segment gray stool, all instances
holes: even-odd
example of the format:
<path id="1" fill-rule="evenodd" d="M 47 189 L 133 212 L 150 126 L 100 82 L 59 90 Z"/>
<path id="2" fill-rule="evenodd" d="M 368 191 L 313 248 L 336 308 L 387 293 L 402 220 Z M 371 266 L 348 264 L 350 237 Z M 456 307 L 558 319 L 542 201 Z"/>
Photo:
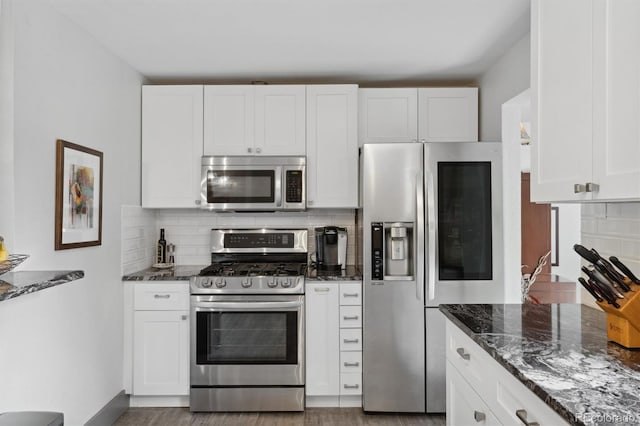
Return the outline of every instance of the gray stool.
<path id="1" fill-rule="evenodd" d="M 64 418 L 63 413 L 53 412 L 31 411 L 25 411 L 21 412 L 6 412 L 0 414 L 0 426 L 64 426 Z"/>

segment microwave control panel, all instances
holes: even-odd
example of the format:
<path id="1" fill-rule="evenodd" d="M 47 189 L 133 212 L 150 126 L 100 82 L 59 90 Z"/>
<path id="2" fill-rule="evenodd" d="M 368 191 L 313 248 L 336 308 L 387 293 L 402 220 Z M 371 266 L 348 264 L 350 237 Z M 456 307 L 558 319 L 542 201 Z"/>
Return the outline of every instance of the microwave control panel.
<path id="1" fill-rule="evenodd" d="M 287 203 L 302 203 L 302 191 L 303 193 L 302 182 L 303 172 L 299 170 L 286 170 L 286 190 L 285 195 Z"/>

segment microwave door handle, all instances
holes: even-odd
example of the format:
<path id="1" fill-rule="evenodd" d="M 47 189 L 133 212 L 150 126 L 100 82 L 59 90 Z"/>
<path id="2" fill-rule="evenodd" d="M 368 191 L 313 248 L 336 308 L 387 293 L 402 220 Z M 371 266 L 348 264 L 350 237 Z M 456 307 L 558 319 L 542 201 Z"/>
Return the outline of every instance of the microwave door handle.
<path id="1" fill-rule="evenodd" d="M 203 200 L 207 203 L 211 203 L 213 201 L 209 199 L 209 195 L 210 193 L 213 199 L 213 189 L 214 171 L 212 170 L 207 170 L 206 172 L 205 191 L 204 196 L 205 194 L 205 200 Z"/>
<path id="2" fill-rule="evenodd" d="M 282 207 L 282 185 L 286 177 L 286 172 L 280 167 L 276 167 L 276 170 L 274 174 L 275 182 L 275 189 L 274 187 L 275 195 L 275 203 L 276 207 Z"/>
<path id="3" fill-rule="evenodd" d="M 435 257 L 436 244 L 435 237 L 436 228 L 435 209 L 435 194 L 433 176 L 431 172 L 425 170 L 426 192 L 426 198 L 427 204 L 426 208 L 427 224 L 426 234 L 427 238 L 427 258 L 428 262 L 427 267 L 428 299 L 432 301 L 435 299 L 435 270 L 436 266 Z"/>

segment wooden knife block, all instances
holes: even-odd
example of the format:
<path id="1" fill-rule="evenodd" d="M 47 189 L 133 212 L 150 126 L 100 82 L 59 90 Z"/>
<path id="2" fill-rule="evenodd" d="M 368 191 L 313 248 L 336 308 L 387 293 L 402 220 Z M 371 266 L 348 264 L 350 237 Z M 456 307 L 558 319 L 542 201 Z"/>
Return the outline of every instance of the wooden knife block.
<path id="1" fill-rule="evenodd" d="M 607 314 L 607 332 L 608 340 L 630 349 L 640 349 L 640 286 L 627 281 L 625 281 L 631 288 L 633 292 L 629 292 L 625 293 L 626 299 L 620 299 L 617 301 L 621 308 L 616 308 L 606 302 L 596 302 Z"/>

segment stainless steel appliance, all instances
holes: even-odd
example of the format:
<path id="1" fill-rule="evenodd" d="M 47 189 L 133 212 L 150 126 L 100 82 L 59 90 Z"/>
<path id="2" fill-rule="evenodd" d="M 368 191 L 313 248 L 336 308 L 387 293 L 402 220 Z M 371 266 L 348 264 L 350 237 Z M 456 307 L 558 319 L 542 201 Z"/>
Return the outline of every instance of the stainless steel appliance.
<path id="1" fill-rule="evenodd" d="M 213 229 L 211 233 L 212 245 L 212 264 L 191 279 L 191 330 L 190 411 L 302 411 L 304 407 L 304 289 L 307 258 L 307 229 Z"/>
<path id="2" fill-rule="evenodd" d="M 392 143 L 394 144 L 364 144 L 362 162 L 363 207 L 361 211 L 363 231 L 364 294 L 363 313 L 363 405 L 364 411 L 413 412 L 445 412 L 445 337 L 444 318 L 436 306 L 442 303 L 492 303 L 504 300 L 502 232 L 502 176 L 500 143 Z"/>
<path id="3" fill-rule="evenodd" d="M 316 257 L 317 269 L 323 271 L 337 271 L 346 268 L 347 232 L 346 228 L 331 226 L 315 227 Z"/>
<path id="4" fill-rule="evenodd" d="M 201 197 L 200 204 L 203 209 L 219 211 L 261 211 L 302 210 L 306 209 L 306 157 L 300 156 L 202 156 L 202 163 Z"/>

